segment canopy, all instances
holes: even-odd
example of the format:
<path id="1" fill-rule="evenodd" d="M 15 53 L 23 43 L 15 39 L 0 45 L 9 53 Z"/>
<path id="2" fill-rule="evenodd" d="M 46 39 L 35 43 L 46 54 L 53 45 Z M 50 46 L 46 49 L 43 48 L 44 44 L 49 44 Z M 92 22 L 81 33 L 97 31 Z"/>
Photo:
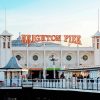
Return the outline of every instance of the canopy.
<path id="1" fill-rule="evenodd" d="M 1 67 L 0 69 L 13 70 L 14 71 L 15 70 L 16 71 L 22 69 L 17 60 L 16 57 L 12 56 L 14 57 L 11 57 L 9 61 L 6 66 L 5 65 L 2 69 Z"/>

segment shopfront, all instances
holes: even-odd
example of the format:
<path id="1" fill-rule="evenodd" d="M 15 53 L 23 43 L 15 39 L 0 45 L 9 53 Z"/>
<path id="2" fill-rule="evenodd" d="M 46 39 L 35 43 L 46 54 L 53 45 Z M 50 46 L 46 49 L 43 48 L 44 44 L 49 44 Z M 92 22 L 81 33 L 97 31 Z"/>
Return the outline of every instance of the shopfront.
<path id="1" fill-rule="evenodd" d="M 58 79 L 59 77 L 59 76 L 61 69 L 59 68 L 47 68 L 46 71 L 46 79 L 55 79 L 53 78 Z M 54 74 L 55 74 L 55 75 L 54 76 Z"/>
<path id="2" fill-rule="evenodd" d="M 28 79 L 43 79 L 43 68 L 30 68 L 28 72 Z"/>

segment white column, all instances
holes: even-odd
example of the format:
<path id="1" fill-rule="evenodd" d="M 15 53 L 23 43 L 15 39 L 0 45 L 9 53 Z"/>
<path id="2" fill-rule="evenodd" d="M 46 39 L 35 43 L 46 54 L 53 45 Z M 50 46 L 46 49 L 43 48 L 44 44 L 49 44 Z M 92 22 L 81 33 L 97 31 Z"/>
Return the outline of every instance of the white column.
<path id="1" fill-rule="evenodd" d="M 45 59 L 45 42 L 44 44 L 43 47 L 44 45 L 43 56 L 43 66 L 44 64 L 43 71 L 43 76 L 45 80 L 46 76 L 46 72 Z"/>
<path id="2" fill-rule="evenodd" d="M 77 67 L 79 67 L 79 46 L 77 44 Z"/>
<path id="3" fill-rule="evenodd" d="M 28 43 L 26 47 L 27 51 L 26 50 L 27 53 L 27 69 L 29 67 L 28 64 Z"/>
<path id="4" fill-rule="evenodd" d="M 7 63 L 7 56 L 6 58 L 7 52 L 7 44 L 8 46 L 7 41 L 7 36 L 4 37 L 6 38 L 5 41 L 6 39 L 5 44 L 5 66 Z"/>
<path id="5" fill-rule="evenodd" d="M 60 67 L 62 70 L 63 65 L 62 67 L 62 34 L 61 36 L 60 47 Z M 60 75 L 59 76 L 60 78 Z"/>
<path id="6" fill-rule="evenodd" d="M 60 60 L 60 64 L 61 66 L 60 67 L 62 68 L 62 47 L 60 45 L 60 55 L 61 59 Z"/>
<path id="7" fill-rule="evenodd" d="M 54 71 L 54 80 L 56 78 L 55 73 L 56 75 L 55 70 L 55 64 L 53 65 Z"/>

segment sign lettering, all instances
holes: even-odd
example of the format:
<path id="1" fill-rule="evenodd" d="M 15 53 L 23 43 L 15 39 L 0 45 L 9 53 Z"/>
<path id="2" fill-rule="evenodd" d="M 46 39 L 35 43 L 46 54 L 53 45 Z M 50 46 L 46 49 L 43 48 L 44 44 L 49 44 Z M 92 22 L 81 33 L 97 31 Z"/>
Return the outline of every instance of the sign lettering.
<path id="1" fill-rule="evenodd" d="M 22 44 L 23 43 L 27 44 L 25 43 L 29 44 L 33 42 L 37 42 L 48 41 L 61 41 L 61 35 L 31 35 L 29 34 L 27 35 L 23 34 L 24 35 L 21 35 Z M 79 35 L 64 35 L 64 42 L 72 43 L 76 44 L 80 44 L 81 46 L 81 36 Z"/>

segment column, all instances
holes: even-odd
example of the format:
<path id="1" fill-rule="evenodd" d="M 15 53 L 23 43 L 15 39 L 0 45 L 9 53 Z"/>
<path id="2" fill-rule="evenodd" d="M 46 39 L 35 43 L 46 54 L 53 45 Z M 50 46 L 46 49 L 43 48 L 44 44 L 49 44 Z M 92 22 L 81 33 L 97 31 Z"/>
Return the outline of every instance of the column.
<path id="1" fill-rule="evenodd" d="M 77 67 L 79 67 L 79 46 L 77 44 Z"/>
<path id="2" fill-rule="evenodd" d="M 44 65 L 43 70 L 43 78 L 46 79 L 46 71 L 45 58 L 45 42 L 44 44 L 43 47 L 44 45 L 43 56 L 43 67 Z"/>
<path id="3" fill-rule="evenodd" d="M 7 36 L 5 36 L 5 41 L 6 39 L 5 43 L 6 47 L 5 45 L 5 66 L 7 63 L 7 56 L 6 58 L 7 52 Z"/>
<path id="4" fill-rule="evenodd" d="M 60 58 L 61 56 L 60 62 L 61 67 L 60 65 L 61 69 L 62 67 L 62 49 L 61 47 L 60 54 Z"/>
<path id="5" fill-rule="evenodd" d="M 27 47 L 27 69 L 29 67 L 28 64 L 28 43 L 26 49 Z"/>

